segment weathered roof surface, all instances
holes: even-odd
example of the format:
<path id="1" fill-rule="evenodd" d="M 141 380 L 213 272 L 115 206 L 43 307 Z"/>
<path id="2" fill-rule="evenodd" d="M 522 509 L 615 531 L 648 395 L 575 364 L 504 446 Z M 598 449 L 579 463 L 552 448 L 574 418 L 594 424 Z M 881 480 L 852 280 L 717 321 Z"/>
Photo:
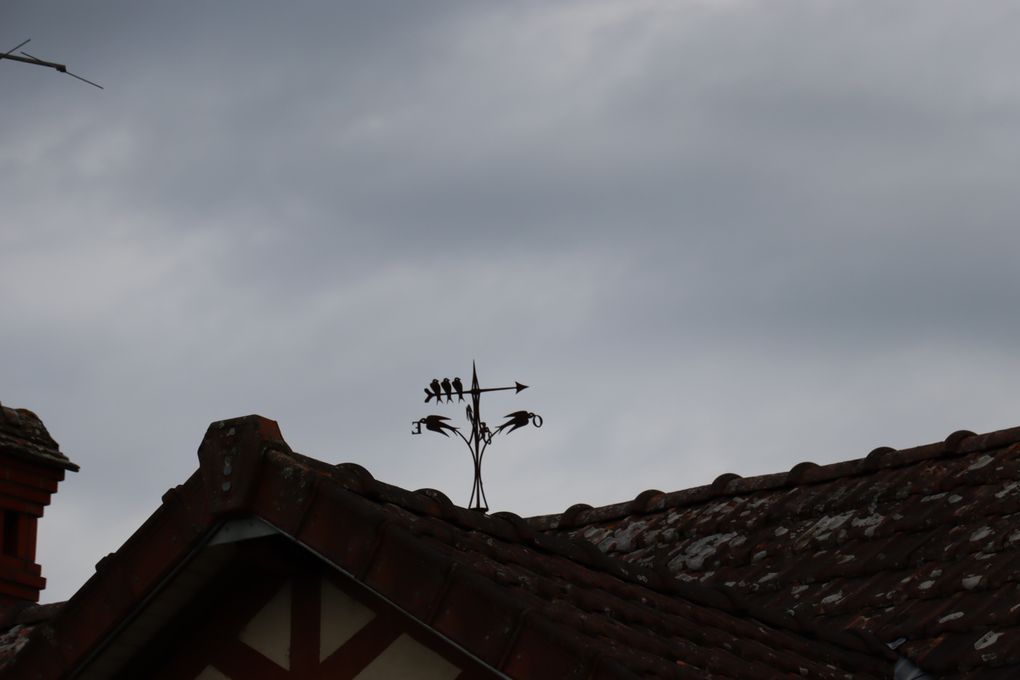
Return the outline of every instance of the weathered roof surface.
<path id="1" fill-rule="evenodd" d="M 0 405 L 0 452 L 69 470 L 78 471 L 79 467 L 68 459 L 59 449 L 58 445 L 49 434 L 42 422 L 35 413 L 26 409 L 14 409 Z"/>
<path id="2" fill-rule="evenodd" d="M 32 603 L 23 603 L 23 605 L 4 607 L 0 612 L 0 672 L 4 669 L 18 654 L 27 643 L 32 632 L 37 626 L 53 617 L 62 607 L 63 603 L 53 603 L 45 605 L 40 605 Z"/>
<path id="3" fill-rule="evenodd" d="M 460 508 L 436 491 L 409 492 L 375 480 L 361 467 L 349 464 L 334 466 L 291 452 L 273 422 L 253 416 L 212 425 L 199 451 L 200 469 L 184 484 L 168 492 L 154 515 L 116 552 L 97 564 L 97 572 L 54 619 L 37 630 L 14 664 L 20 678 L 52 678 L 69 673 L 109 638 L 224 519 L 255 515 L 308 548 L 485 663 L 514 678 L 780 678 L 889 678 L 895 655 L 864 636 L 816 636 L 808 626 L 750 605 L 723 589 L 691 584 L 607 557 L 586 542 L 542 534 L 515 515 L 485 515 Z"/>
<path id="4" fill-rule="evenodd" d="M 394 525 L 418 538 L 421 562 L 414 565 L 400 564 L 405 558 L 394 551 L 367 570 L 391 584 L 418 581 L 412 603 L 421 614 L 438 609 L 441 614 L 430 622 L 470 649 L 497 644 L 486 659 L 498 668 L 497 659 L 510 659 L 506 672 L 514 677 L 537 677 L 550 674 L 539 668 L 550 662 L 550 654 L 537 643 L 528 643 L 528 635 L 548 635 L 569 651 L 555 677 L 586 677 L 600 659 L 617 661 L 623 668 L 647 677 L 770 677 L 806 674 L 814 678 L 845 677 L 855 669 L 862 676 L 882 677 L 889 665 L 859 640 L 848 641 L 858 651 L 842 650 L 824 642 L 802 638 L 806 631 L 793 620 L 783 621 L 798 632 L 768 626 L 751 618 L 752 613 L 773 619 L 767 612 L 749 612 L 745 604 L 716 589 L 696 587 L 609 559 L 582 543 L 562 540 L 535 532 L 520 518 L 506 512 L 489 517 L 457 507 L 436 491 L 413 493 L 372 480 L 364 469 L 348 465 L 337 468 L 306 459 L 302 462 L 351 490 L 349 473 L 355 473 L 357 491 L 371 498 Z M 448 591 L 441 580 L 421 579 L 421 574 L 437 574 L 452 569 L 464 572 L 488 593 L 481 598 L 466 598 Z M 506 635 L 526 618 L 535 631 Z M 494 601 L 509 609 L 493 608 Z"/>
<path id="5" fill-rule="evenodd" d="M 713 484 L 671 493 L 646 491 L 632 501 L 598 508 L 573 506 L 566 513 L 530 519 L 532 526 L 550 533 L 589 540 L 607 555 L 694 583 L 731 586 L 758 606 L 786 612 L 818 628 L 868 630 L 940 679 L 1020 678 L 1020 428 L 979 435 L 960 430 L 943 442 L 904 450 L 876 449 L 867 458 L 823 466 L 803 462 L 788 472 L 744 479 L 731 474 L 721 476 Z"/>

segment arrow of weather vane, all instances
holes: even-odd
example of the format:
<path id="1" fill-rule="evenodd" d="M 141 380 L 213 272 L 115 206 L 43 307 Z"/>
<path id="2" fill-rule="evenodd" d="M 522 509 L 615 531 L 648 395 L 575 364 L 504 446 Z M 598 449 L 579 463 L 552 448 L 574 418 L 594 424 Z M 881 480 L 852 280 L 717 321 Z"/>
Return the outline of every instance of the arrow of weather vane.
<path id="1" fill-rule="evenodd" d="M 473 362 L 471 388 L 466 390 L 460 378 L 433 379 L 425 391 L 425 404 L 435 399 L 437 405 L 451 403 L 456 395 L 458 403 L 465 401 L 465 394 L 471 399 L 465 410 L 471 429 L 470 436 L 465 436 L 459 428 L 448 423 L 450 418 L 440 415 L 430 415 L 413 422 L 412 434 L 421 434 L 423 425 L 428 430 L 449 437 L 451 432 L 462 439 L 471 453 L 474 467 L 474 480 L 469 505 L 471 509 L 484 511 L 488 508 L 481 477 L 481 466 L 484 453 L 496 435 L 503 433 L 508 434 L 531 423 L 536 427 L 541 427 L 543 423 L 542 417 L 532 412 L 521 410 L 507 414 L 503 423 L 493 430 L 481 419 L 480 404 L 482 393 L 512 390 L 517 394 L 528 387 L 516 381 L 513 387 L 480 388 L 476 369 Z"/>

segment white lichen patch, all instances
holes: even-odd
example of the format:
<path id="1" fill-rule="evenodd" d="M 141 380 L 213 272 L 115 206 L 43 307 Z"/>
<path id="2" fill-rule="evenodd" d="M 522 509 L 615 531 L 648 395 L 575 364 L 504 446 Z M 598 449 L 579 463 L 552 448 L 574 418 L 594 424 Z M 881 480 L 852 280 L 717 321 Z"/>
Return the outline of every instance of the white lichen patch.
<path id="1" fill-rule="evenodd" d="M 748 499 L 746 503 L 746 507 L 750 510 L 755 510 L 764 504 L 770 502 L 771 499 L 767 497 L 761 497 L 759 498 L 754 498 Z"/>
<path id="2" fill-rule="evenodd" d="M 941 623 L 947 623 L 945 622 L 956 620 L 964 616 L 964 612 L 960 611 L 956 611 L 945 615 L 939 618 L 938 622 Z"/>
<path id="3" fill-rule="evenodd" d="M 13 657 L 27 644 L 29 639 L 28 632 L 32 629 L 26 628 L 22 623 L 14 626 L 4 633 L 0 635 L 0 649 L 8 653 Z"/>
<path id="4" fill-rule="evenodd" d="M 816 534 L 828 533 L 840 527 L 853 517 L 853 511 L 850 511 L 836 515 L 826 516 L 821 518 L 810 528 L 809 532 Z"/>
<path id="5" fill-rule="evenodd" d="M 820 600 L 823 605 L 833 604 L 843 599 L 844 595 L 842 591 L 838 591 L 839 592 L 831 594 Z"/>
<path id="6" fill-rule="evenodd" d="M 926 503 L 943 499 L 948 495 L 947 492 L 941 492 L 939 493 L 927 495 L 921 498 L 921 503 Z"/>
<path id="7" fill-rule="evenodd" d="M 1003 634 L 999 632 L 990 631 L 974 642 L 974 650 L 982 650 L 996 643 Z"/>
<path id="8" fill-rule="evenodd" d="M 872 512 L 869 516 L 854 518 L 851 522 L 851 526 L 855 528 L 864 528 L 864 534 L 868 537 L 872 537 L 877 527 L 882 521 L 885 518 L 880 514 L 876 512 Z"/>
<path id="9" fill-rule="evenodd" d="M 960 502 L 964 498 L 958 494 L 953 494 L 948 497 L 947 502 L 950 504 L 955 504 Z"/>
<path id="10" fill-rule="evenodd" d="M 738 535 L 734 532 L 709 535 L 698 539 L 685 546 L 678 554 L 673 557 L 669 564 L 671 571 L 676 572 L 685 569 L 701 570 L 707 560 L 714 555 L 719 545 L 729 541 Z"/>
<path id="11" fill-rule="evenodd" d="M 972 533 L 969 540 L 972 542 L 982 540 L 992 534 L 993 530 L 987 526 L 983 526 Z"/>
<path id="12" fill-rule="evenodd" d="M 994 460 L 993 456 L 984 453 L 981 457 L 967 468 L 967 472 L 968 471 L 980 469 L 986 466 Z"/>
<path id="13" fill-rule="evenodd" d="M 785 535 L 790 532 L 786 527 L 780 526 L 775 529 L 774 534 L 777 538 Z"/>
<path id="14" fill-rule="evenodd" d="M 969 591 L 974 589 L 978 587 L 982 580 L 982 575 L 968 575 L 961 580 L 961 584 L 964 589 Z"/>
<path id="15" fill-rule="evenodd" d="M 1020 488 L 1020 482 L 1014 481 L 1006 485 L 1005 487 L 995 494 L 996 499 L 1001 499 L 1010 494 L 1019 488 Z"/>
<path id="16" fill-rule="evenodd" d="M 648 521 L 637 521 L 628 524 L 622 529 L 611 535 L 607 540 L 602 543 L 607 546 L 602 549 L 606 552 L 629 552 L 634 549 L 637 538 L 643 534 L 644 530 L 648 525 Z"/>
<path id="17" fill-rule="evenodd" d="M 929 589 L 934 586 L 935 582 L 934 580 L 927 580 L 919 584 L 918 588 L 921 590 L 925 590 Z"/>

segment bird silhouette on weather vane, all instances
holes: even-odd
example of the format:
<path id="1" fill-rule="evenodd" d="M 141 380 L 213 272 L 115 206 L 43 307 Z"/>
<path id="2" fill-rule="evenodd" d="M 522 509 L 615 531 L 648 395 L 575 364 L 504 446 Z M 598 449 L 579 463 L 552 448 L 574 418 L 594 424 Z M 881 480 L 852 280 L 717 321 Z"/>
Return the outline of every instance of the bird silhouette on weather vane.
<path id="1" fill-rule="evenodd" d="M 471 388 L 466 390 L 460 378 L 433 379 L 425 389 L 425 404 L 435 399 L 437 405 L 450 404 L 456 395 L 458 403 L 465 401 L 465 395 L 470 396 L 470 402 L 464 410 L 470 427 L 470 434 L 466 436 L 459 428 L 449 423 L 450 418 L 442 415 L 429 415 L 413 422 L 412 435 L 421 434 L 423 425 L 426 430 L 448 437 L 454 433 L 467 445 L 472 457 L 474 469 L 474 480 L 468 507 L 475 510 L 487 511 L 488 507 L 481 476 L 481 464 L 485 452 L 495 436 L 502 433 L 508 434 L 530 423 L 536 427 L 541 427 L 543 423 L 542 417 L 530 411 L 520 410 L 507 414 L 505 421 L 493 430 L 481 418 L 480 402 L 482 393 L 511 390 L 517 394 L 528 387 L 518 382 L 510 387 L 480 388 L 476 368 L 473 361 Z"/>

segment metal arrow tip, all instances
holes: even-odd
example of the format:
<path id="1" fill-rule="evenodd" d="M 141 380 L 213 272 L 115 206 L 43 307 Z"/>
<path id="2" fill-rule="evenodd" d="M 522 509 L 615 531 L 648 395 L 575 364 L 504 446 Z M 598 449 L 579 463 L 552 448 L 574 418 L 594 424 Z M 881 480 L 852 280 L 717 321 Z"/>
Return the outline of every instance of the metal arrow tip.
<path id="1" fill-rule="evenodd" d="M 516 391 L 515 393 L 518 393 L 523 390 L 527 388 L 528 386 L 515 381 Z"/>

